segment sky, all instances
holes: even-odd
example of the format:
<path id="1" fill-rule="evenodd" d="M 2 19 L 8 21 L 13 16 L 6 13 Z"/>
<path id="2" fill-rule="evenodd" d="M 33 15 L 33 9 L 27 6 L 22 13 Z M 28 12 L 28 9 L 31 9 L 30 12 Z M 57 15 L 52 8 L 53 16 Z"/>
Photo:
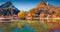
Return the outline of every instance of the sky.
<path id="1" fill-rule="evenodd" d="M 0 0 L 0 5 L 1 5 L 8 1 L 11 1 L 14 6 L 20 10 L 21 10 L 27 11 L 37 6 L 42 0 Z M 50 4 L 54 6 L 60 6 L 60 0 L 43 0 L 43 1 L 47 2 L 46 1 Z"/>

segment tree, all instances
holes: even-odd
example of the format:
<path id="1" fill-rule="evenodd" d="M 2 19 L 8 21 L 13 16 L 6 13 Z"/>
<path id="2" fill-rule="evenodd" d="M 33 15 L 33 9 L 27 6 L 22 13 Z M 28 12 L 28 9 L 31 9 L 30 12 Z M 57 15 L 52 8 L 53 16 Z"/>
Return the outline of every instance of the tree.
<path id="1" fill-rule="evenodd" d="M 20 11 L 18 14 L 18 17 L 21 19 L 25 19 L 26 13 L 24 11 Z"/>
<path id="2" fill-rule="evenodd" d="M 36 10 L 37 9 L 33 8 L 29 10 L 29 12 L 32 16 L 33 18 L 36 17 L 36 13 L 35 15 Z"/>

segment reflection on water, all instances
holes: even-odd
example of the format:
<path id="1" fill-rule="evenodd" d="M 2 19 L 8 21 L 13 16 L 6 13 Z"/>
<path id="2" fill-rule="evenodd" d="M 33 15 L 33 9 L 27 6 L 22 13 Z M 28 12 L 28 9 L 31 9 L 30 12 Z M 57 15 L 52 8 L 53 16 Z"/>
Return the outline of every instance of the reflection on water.
<path id="1" fill-rule="evenodd" d="M 15 21 L 11 22 L 0 22 L 0 28 L 2 32 L 10 32 L 16 28 L 17 26 L 17 22 L 13 22 Z"/>
<path id="2" fill-rule="evenodd" d="M 59 26 L 60 29 L 60 20 L 58 19 L 41 19 L 39 20 L 19 20 L 11 22 L 0 22 L 0 31 L 5 32 L 49 32 L 50 30 L 48 29 L 55 26 Z"/>

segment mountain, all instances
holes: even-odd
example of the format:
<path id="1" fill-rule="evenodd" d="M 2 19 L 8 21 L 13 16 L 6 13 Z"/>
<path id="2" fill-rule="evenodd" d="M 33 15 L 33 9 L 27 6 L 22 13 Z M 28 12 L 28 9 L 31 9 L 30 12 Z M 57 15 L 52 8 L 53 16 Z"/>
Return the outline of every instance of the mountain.
<path id="1" fill-rule="evenodd" d="M 0 6 L 0 8 L 7 8 L 11 6 L 12 5 L 13 6 L 11 2 L 9 1 L 5 3 Z"/>
<path id="2" fill-rule="evenodd" d="M 27 14 L 31 13 L 34 17 L 44 18 L 53 18 L 60 17 L 60 7 L 55 6 L 51 5 L 47 2 L 41 2 L 34 8 L 30 9 L 29 13 Z M 36 16 L 34 16 L 34 15 L 35 15 Z"/>
<path id="3" fill-rule="evenodd" d="M 6 16 L 7 15 L 11 15 L 16 14 L 17 16 L 18 12 L 21 12 L 9 1 L 5 3 L 0 6 L 0 13 L 1 11 L 0 16 L 2 15 Z"/>
<path id="4" fill-rule="evenodd" d="M 40 2 L 37 6 L 37 7 L 41 6 L 39 7 L 46 6 L 53 6 L 47 2 L 42 2 L 44 1 Z"/>
<path id="5" fill-rule="evenodd" d="M 47 6 L 47 3 L 43 2 L 41 2 L 36 6 L 40 7 L 38 6 Z"/>

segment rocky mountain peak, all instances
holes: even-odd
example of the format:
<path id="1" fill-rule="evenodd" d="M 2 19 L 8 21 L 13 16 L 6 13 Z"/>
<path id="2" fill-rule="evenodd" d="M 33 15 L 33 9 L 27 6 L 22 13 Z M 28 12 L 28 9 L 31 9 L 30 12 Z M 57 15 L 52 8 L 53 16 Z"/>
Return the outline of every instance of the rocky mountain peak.
<path id="1" fill-rule="evenodd" d="M 41 2 L 36 6 L 40 7 L 38 6 L 48 6 L 49 5 L 48 2 Z"/>
<path id="2" fill-rule="evenodd" d="M 12 1 L 9 1 L 5 3 L 0 6 L 0 13 L 1 11 L 0 15 L 6 15 L 4 16 L 9 15 L 17 14 L 15 15 L 17 15 L 19 11 L 20 13 L 19 9 L 16 8 L 11 2 Z"/>
<path id="3" fill-rule="evenodd" d="M 11 1 L 9 1 L 5 3 L 0 6 L 0 8 L 4 8 L 8 7 L 12 5 Z"/>

